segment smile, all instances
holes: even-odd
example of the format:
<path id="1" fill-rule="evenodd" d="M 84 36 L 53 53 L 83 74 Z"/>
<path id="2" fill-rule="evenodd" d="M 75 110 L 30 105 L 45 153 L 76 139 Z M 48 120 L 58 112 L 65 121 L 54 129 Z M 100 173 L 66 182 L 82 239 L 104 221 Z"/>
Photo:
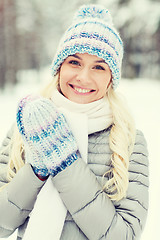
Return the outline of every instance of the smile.
<path id="1" fill-rule="evenodd" d="M 96 90 L 86 89 L 74 86 L 70 84 L 71 87 L 77 92 L 83 94 L 90 93 Z"/>
<path id="2" fill-rule="evenodd" d="M 80 88 L 74 87 L 75 90 L 81 93 L 87 93 L 91 91 L 91 90 L 84 89 Z"/>

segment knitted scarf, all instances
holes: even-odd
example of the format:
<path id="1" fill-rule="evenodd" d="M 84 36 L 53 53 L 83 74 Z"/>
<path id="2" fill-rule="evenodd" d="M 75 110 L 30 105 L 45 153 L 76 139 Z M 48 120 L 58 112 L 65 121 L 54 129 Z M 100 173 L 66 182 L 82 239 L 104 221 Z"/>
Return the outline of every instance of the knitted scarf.
<path id="1" fill-rule="evenodd" d="M 105 129 L 111 125 L 113 121 L 112 118 L 112 114 L 107 97 L 106 96 L 103 98 L 94 102 L 86 104 L 80 104 L 73 102 L 69 100 L 65 97 L 57 90 L 55 90 L 51 99 L 59 110 L 63 113 L 74 135 L 77 142 L 82 159 L 87 163 L 88 143 L 88 135 Z M 23 240 L 31 240 L 35 239 L 42 240 L 46 239 L 49 240 L 59 240 L 61 235 L 67 211 L 67 210 L 62 201 L 58 192 L 51 181 L 51 177 L 49 177 L 39 193 L 34 207 L 30 215 L 30 219 L 24 235 Z"/>

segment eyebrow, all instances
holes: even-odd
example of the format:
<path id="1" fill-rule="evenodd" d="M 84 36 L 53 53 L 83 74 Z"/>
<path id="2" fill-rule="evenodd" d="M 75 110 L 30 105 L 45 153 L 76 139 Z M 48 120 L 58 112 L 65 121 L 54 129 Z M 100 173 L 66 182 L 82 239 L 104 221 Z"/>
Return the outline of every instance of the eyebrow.
<path id="1" fill-rule="evenodd" d="M 96 63 L 103 63 L 108 64 L 104 61 L 106 60 L 101 59 L 103 60 L 98 60 L 94 62 Z M 74 57 L 80 60 L 82 60 L 78 55 L 74 54 L 73 55 L 69 55 L 69 56 Z"/>
<path id="2" fill-rule="evenodd" d="M 80 60 L 82 60 L 80 57 L 75 54 L 71 55 L 68 56 L 73 57 L 74 57 Z"/>
<path id="3" fill-rule="evenodd" d="M 106 60 L 98 60 L 94 62 L 99 63 L 103 63 L 108 64 L 104 61 Z"/>

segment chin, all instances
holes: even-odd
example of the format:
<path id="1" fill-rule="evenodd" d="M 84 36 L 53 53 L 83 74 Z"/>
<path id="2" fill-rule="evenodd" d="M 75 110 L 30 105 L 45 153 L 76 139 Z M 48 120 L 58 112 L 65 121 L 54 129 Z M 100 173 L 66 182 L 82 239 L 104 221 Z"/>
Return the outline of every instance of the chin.
<path id="1" fill-rule="evenodd" d="M 86 99 L 81 98 L 83 97 L 76 98 L 72 98 L 74 97 L 70 98 L 67 98 L 71 101 L 79 104 L 86 104 L 91 102 L 93 102 Z"/>

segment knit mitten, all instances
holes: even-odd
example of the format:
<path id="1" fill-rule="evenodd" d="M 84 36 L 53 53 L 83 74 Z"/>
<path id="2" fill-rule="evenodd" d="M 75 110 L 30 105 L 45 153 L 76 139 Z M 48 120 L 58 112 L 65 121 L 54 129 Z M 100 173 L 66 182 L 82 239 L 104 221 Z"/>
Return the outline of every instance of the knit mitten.
<path id="1" fill-rule="evenodd" d="M 20 102 L 17 113 L 17 125 L 27 147 L 27 151 L 29 150 L 31 155 L 35 158 L 31 161 L 31 165 L 35 168 L 35 172 L 39 172 L 39 174 L 50 174 L 54 176 L 69 166 L 78 159 L 79 153 L 77 144 L 68 124 L 63 114 L 58 111 L 51 100 L 40 97 L 35 97 L 29 96 L 22 99 Z"/>
<path id="2" fill-rule="evenodd" d="M 29 103 L 31 107 L 31 104 L 37 97 L 34 98 L 33 96 L 28 96 L 24 98 L 19 102 L 17 112 L 17 125 L 20 133 L 22 137 L 24 146 L 25 154 L 25 159 L 27 163 L 30 163 L 35 173 L 41 180 L 45 180 L 49 174 L 47 167 L 46 167 L 40 154 L 34 147 L 32 141 L 30 141 L 30 139 L 32 135 L 32 130 L 30 125 L 29 122 L 27 122 L 30 117 L 30 114 Z M 24 120 L 25 117 L 25 122 Z"/>

